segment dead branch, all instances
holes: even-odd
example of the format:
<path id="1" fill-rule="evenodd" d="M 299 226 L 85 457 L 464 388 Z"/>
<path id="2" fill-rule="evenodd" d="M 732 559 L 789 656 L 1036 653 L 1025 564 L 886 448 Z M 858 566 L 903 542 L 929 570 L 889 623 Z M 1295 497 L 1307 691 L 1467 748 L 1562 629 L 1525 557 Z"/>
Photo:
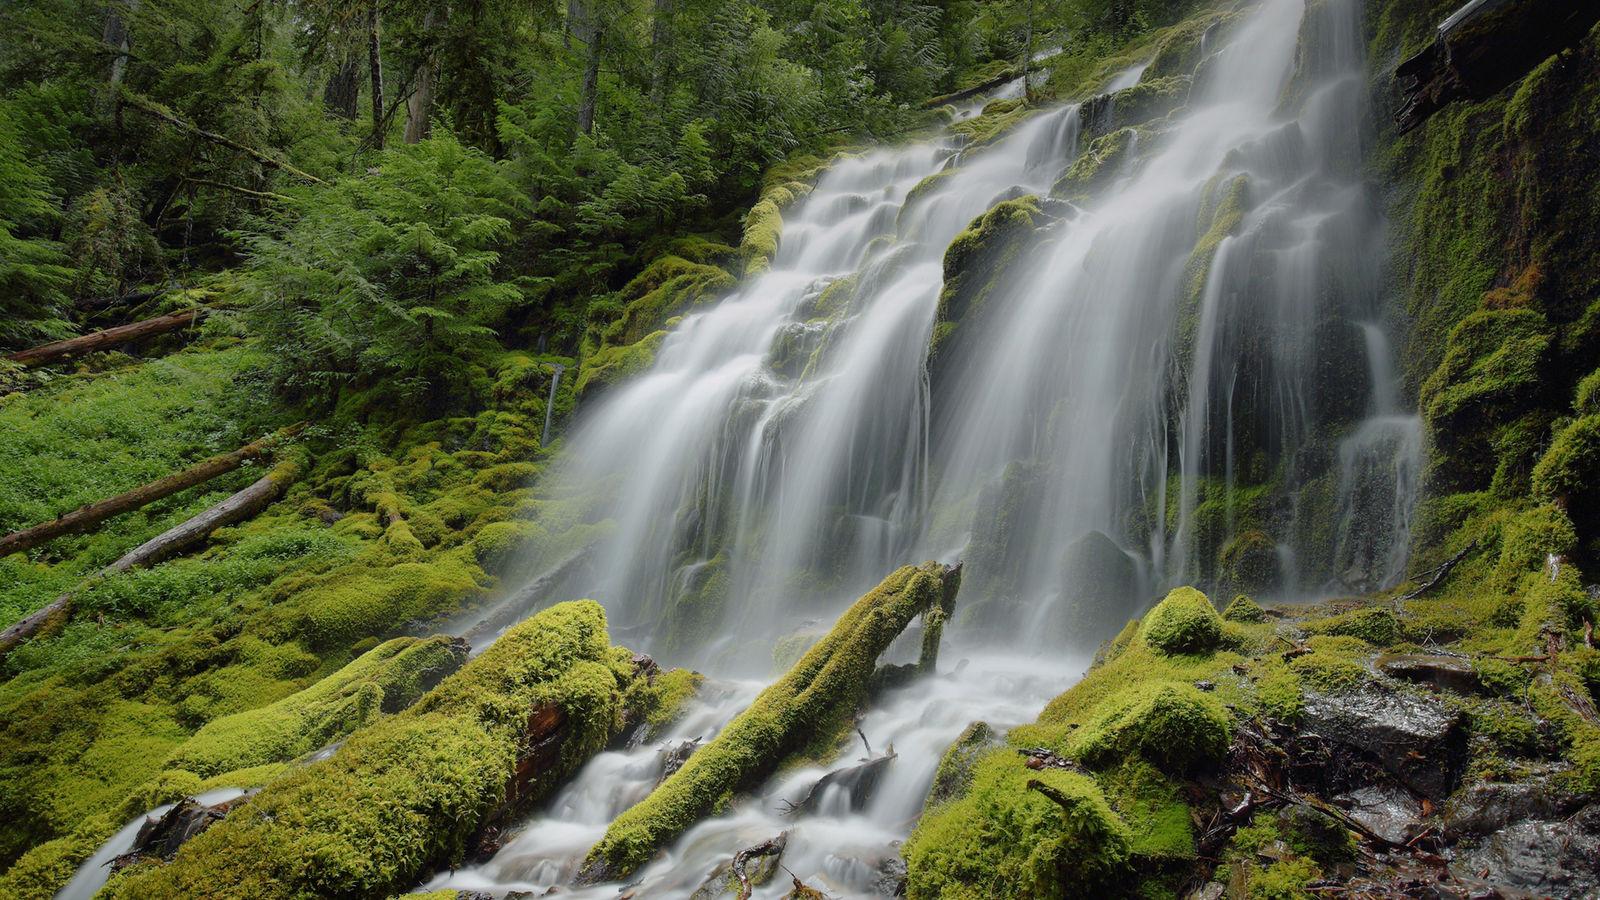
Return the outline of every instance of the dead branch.
<path id="1" fill-rule="evenodd" d="M 164 121 L 191 135 L 248 155 L 262 164 L 280 170 L 314 184 L 325 185 L 325 181 L 301 170 L 288 163 L 220 134 L 202 129 L 179 118 L 161 104 L 124 89 L 119 91 L 120 97 L 132 107 L 146 114 Z"/>
<path id="2" fill-rule="evenodd" d="M 1425 576 L 1431 575 L 1430 579 L 1413 591 L 1399 598 L 1400 602 L 1416 599 L 1439 584 L 1449 573 L 1458 564 L 1477 546 L 1477 539 L 1473 539 L 1469 544 L 1453 557 L 1434 569 L 1421 573 Z"/>

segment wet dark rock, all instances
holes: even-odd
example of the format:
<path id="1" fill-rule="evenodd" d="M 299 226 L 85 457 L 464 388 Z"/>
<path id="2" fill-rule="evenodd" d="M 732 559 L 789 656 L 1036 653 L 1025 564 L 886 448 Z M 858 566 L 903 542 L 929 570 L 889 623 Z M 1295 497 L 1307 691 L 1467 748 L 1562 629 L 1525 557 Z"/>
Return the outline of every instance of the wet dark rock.
<path id="1" fill-rule="evenodd" d="M 699 737 L 684 741 L 669 750 L 664 750 L 663 770 L 657 781 L 657 786 L 680 769 L 689 758 L 699 747 L 701 742 Z"/>
<path id="2" fill-rule="evenodd" d="M 1197 887 L 1184 896 L 1184 900 L 1222 900 L 1226 893 L 1227 889 L 1226 885 L 1216 882 L 1210 882 Z"/>
<path id="3" fill-rule="evenodd" d="M 1556 821 L 1524 821 L 1502 828 L 1480 841 L 1475 848 L 1457 852 L 1451 867 L 1452 874 L 1458 871 L 1466 878 L 1477 877 L 1500 891 L 1502 896 L 1534 895 L 1561 898 L 1590 898 L 1600 889 L 1600 804 L 1591 804 L 1570 818 Z"/>
<path id="4" fill-rule="evenodd" d="M 1326 785 L 1337 790 L 1359 788 L 1373 780 L 1360 774 L 1377 766 L 1394 776 L 1401 784 L 1423 797 L 1439 801 L 1449 795 L 1456 785 L 1465 762 L 1467 737 L 1461 713 L 1434 696 L 1372 683 L 1355 693 L 1338 695 L 1307 691 L 1303 710 L 1301 739 L 1316 738 L 1325 748 L 1325 759 L 1321 760 Z"/>
<path id="5" fill-rule="evenodd" d="M 908 875 L 908 867 L 904 860 L 897 856 L 887 856 L 878 861 L 874 878 L 870 888 L 873 894 L 880 897 L 905 897 Z"/>
<path id="6" fill-rule="evenodd" d="M 866 761 L 859 765 L 829 772 L 813 785 L 802 800 L 792 805 L 788 812 L 793 814 L 818 812 L 830 789 L 837 787 L 845 791 L 848 797 L 849 809 L 853 812 L 863 809 L 874 793 L 883 776 L 896 757 L 892 747 L 885 755 Z"/>
<path id="7" fill-rule="evenodd" d="M 1579 42 L 1600 19 L 1600 5 L 1590 0 L 1470 0 L 1438 26 L 1433 44 L 1399 65 L 1394 72 L 1402 90 L 1402 102 L 1394 117 L 1401 133 L 1413 129 L 1446 104 L 1456 100 L 1483 100 L 1516 81 L 1547 57 Z"/>
<path id="8" fill-rule="evenodd" d="M 1394 785 L 1372 785 L 1334 798 L 1334 803 L 1345 810 L 1354 819 L 1388 841 L 1398 844 L 1409 843 L 1426 829 L 1424 810 L 1421 803 L 1407 791 Z"/>
<path id="9" fill-rule="evenodd" d="M 201 805 L 194 797 L 185 798 L 158 818 L 147 819 L 136 834 L 132 849 L 112 862 L 112 870 L 116 871 L 138 862 L 152 859 L 171 860 L 183 845 L 203 832 L 238 806 L 246 803 L 256 791 L 250 791 L 236 798 L 212 805 Z"/>
<path id="10" fill-rule="evenodd" d="M 1075 540 L 1063 552 L 1061 566 L 1062 595 L 1053 607 L 1044 628 L 1066 647 L 1086 651 L 1094 649 L 1101 641 L 1112 636 L 1132 617 L 1137 616 L 1142 599 L 1138 589 L 1138 573 L 1133 561 L 1109 536 L 1093 530 Z"/>
<path id="11" fill-rule="evenodd" d="M 1516 783 L 1478 782 L 1464 787 L 1450 798 L 1443 811 L 1441 827 L 1449 839 L 1487 835 L 1501 830 L 1515 823 L 1545 819 L 1563 819 L 1583 805 L 1584 797 L 1560 790 L 1550 778 L 1542 778 L 1535 781 Z"/>
<path id="12" fill-rule="evenodd" d="M 1394 654 L 1380 657 L 1375 664 L 1381 673 L 1406 681 L 1460 693 L 1472 693 L 1480 691 L 1482 687 L 1480 680 L 1470 660 L 1461 657 L 1409 654 Z"/>

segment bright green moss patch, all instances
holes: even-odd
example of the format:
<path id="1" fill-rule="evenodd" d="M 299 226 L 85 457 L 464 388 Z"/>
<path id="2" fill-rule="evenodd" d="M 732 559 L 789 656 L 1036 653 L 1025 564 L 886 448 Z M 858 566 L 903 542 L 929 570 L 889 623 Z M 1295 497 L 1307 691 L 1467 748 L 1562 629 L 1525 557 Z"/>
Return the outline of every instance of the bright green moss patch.
<path id="1" fill-rule="evenodd" d="M 172 863 L 139 865 L 112 879 L 109 897 L 198 896 L 252 898 L 386 895 L 408 887 L 427 865 L 459 860 L 473 834 L 499 810 L 540 800 L 616 734 L 623 720 L 623 692 L 632 675 L 626 652 L 608 646 L 603 611 L 590 601 L 556 605 L 510 630 L 494 645 L 412 707 L 355 733 L 330 760 L 288 773 L 267 786 L 251 802 L 185 845 Z M 532 715 L 558 714 L 564 732 L 555 759 L 545 759 L 526 781 L 512 775 Z"/>
<path id="2" fill-rule="evenodd" d="M 185 770 L 204 778 L 225 772 L 287 761 L 314 750 L 373 721 L 383 712 L 394 712 L 409 705 L 429 687 L 458 667 L 465 659 L 466 646 L 443 637 L 430 639 L 398 638 L 374 648 L 344 668 L 303 691 L 272 704 L 212 720 L 167 759 L 167 768 Z"/>
<path id="3" fill-rule="evenodd" d="M 903 848 L 909 871 L 907 896 L 915 900 L 966 898 L 1069 898 L 1110 892 L 1130 856 L 1132 840 L 1128 826 L 1111 810 L 1103 793 L 1088 776 L 1059 770 L 1033 772 L 1023 767 L 1018 754 L 1002 752 L 988 756 L 979 764 L 969 795 L 926 816 Z M 1029 782 L 1038 782 L 1045 790 L 1029 789 Z"/>
<path id="4" fill-rule="evenodd" d="M 644 800 L 619 816 L 586 858 L 584 879 L 619 878 L 633 872 L 661 847 L 702 818 L 725 807 L 735 792 L 752 788 L 787 761 L 796 758 L 825 759 L 834 754 L 836 743 L 864 699 L 878 657 L 913 618 L 955 591 L 959 578 L 947 575 L 943 566 L 930 563 L 900 568 L 850 608 L 837 623 L 784 677 L 761 693 L 758 699 Z"/>
<path id="5" fill-rule="evenodd" d="M 1087 203 L 1098 195 L 1120 173 L 1137 136 L 1135 130 L 1124 128 L 1095 138 L 1056 181 L 1051 190 L 1052 197 L 1079 204 Z"/>
<path id="6" fill-rule="evenodd" d="M 1223 611 L 1222 618 L 1227 621 L 1251 624 L 1262 622 L 1265 615 L 1263 608 L 1247 595 L 1241 594 L 1235 597 Z"/>
<path id="7" fill-rule="evenodd" d="M 1205 595 L 1192 588 L 1180 588 L 1172 591 L 1144 618 L 1139 637 L 1150 647 L 1166 654 L 1194 654 L 1210 652 L 1222 644 L 1224 636 L 1221 618 Z"/>
<path id="8" fill-rule="evenodd" d="M 1398 639 L 1399 625 L 1394 613 L 1384 608 L 1365 608 L 1314 622 L 1307 626 L 1307 630 L 1319 634 L 1353 637 L 1372 645 L 1381 647 L 1390 645 Z"/>
<path id="9" fill-rule="evenodd" d="M 1136 683 L 1100 704 L 1093 719 L 1076 733 L 1070 746 L 1073 753 L 1091 767 L 1105 768 L 1117 760 L 1141 756 L 1168 772 L 1182 775 L 1220 758 L 1229 744 L 1230 725 L 1219 701 L 1186 683 Z"/>
<path id="10" fill-rule="evenodd" d="M 585 357 L 577 378 L 576 387 L 579 394 L 587 396 L 598 388 L 609 386 L 646 370 L 653 364 L 656 352 L 668 332 L 657 331 L 632 344 L 620 346 L 606 346 Z"/>
<path id="11" fill-rule="evenodd" d="M 747 277 L 767 270 L 776 256 L 783 229 L 782 213 L 778 204 L 770 199 L 763 199 L 752 207 L 746 216 L 740 254 L 745 266 L 744 273 Z"/>

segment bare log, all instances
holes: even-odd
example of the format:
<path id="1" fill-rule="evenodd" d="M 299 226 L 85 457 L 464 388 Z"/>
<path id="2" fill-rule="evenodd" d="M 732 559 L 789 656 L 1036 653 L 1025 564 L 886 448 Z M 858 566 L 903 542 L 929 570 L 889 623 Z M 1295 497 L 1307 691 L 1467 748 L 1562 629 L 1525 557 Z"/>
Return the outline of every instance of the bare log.
<path id="1" fill-rule="evenodd" d="M 30 367 L 42 365 L 64 358 L 112 348 L 135 341 L 168 333 L 188 326 L 200 320 L 208 312 L 203 306 L 189 309 L 13 353 L 5 357 L 9 361 Z"/>
<path id="2" fill-rule="evenodd" d="M 298 466 L 293 460 L 285 460 L 260 479 L 198 515 L 142 544 L 95 574 L 71 592 L 63 595 L 0 633 L 0 657 L 37 632 L 47 623 L 68 616 L 73 597 L 98 580 L 139 567 L 152 565 L 196 544 L 218 529 L 250 518 L 270 504 L 298 474 Z"/>
<path id="3" fill-rule="evenodd" d="M 263 438 L 230 453 L 211 458 L 181 471 L 117 496 L 90 504 L 50 521 L 38 524 L 0 538 L 0 557 L 27 550 L 60 536 L 85 530 L 111 517 L 140 508 L 150 503 L 237 469 L 245 463 L 269 453 L 280 443 L 296 434 L 305 426 L 301 423 Z"/>

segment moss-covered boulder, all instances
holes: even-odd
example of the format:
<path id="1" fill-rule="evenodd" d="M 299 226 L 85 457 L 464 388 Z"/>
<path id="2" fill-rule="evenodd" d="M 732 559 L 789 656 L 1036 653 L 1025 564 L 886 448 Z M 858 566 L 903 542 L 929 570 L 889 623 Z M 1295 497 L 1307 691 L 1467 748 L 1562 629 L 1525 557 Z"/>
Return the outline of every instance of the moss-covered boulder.
<path id="1" fill-rule="evenodd" d="M 970 790 L 978 761 L 997 744 L 998 737 L 988 724 L 980 721 L 970 724 L 941 757 L 924 805 L 924 815 L 942 805 L 965 797 Z"/>
<path id="2" fill-rule="evenodd" d="M 1144 617 L 1140 630 L 1140 639 L 1152 649 L 1168 654 L 1201 654 L 1210 652 L 1220 646 L 1224 639 L 1223 621 L 1207 597 L 1201 591 L 1185 587 L 1173 590 Z"/>
<path id="3" fill-rule="evenodd" d="M 614 736 L 624 720 L 624 692 L 636 676 L 628 651 L 608 646 L 604 612 L 590 600 L 556 605 L 509 631 L 498 642 L 410 708 L 355 733 L 329 760 L 290 773 L 268 785 L 251 801 L 185 845 L 171 863 L 140 863 L 112 878 L 107 898 L 200 897 L 262 899 L 384 895 L 409 887 L 430 865 L 459 862 L 476 832 L 496 816 L 540 800 Z"/>
<path id="4" fill-rule="evenodd" d="M 1099 787 L 1086 775 L 1057 769 L 1035 772 L 1024 767 L 1016 753 L 999 753 L 986 757 L 979 765 L 968 796 L 935 810 L 921 822 L 902 850 L 908 865 L 907 896 L 913 900 L 975 898 L 1064 898 L 1121 894 L 1113 884 L 1124 872 L 1131 840 L 1127 826 L 1109 806 Z"/>
<path id="5" fill-rule="evenodd" d="M 1093 719 L 1075 735 L 1071 751 L 1087 764 L 1098 768 L 1135 756 L 1143 757 L 1168 773 L 1187 774 L 1219 759 L 1229 746 L 1230 724 L 1219 700 L 1189 684 L 1173 682 L 1136 683 L 1101 703 Z"/>
<path id="6" fill-rule="evenodd" d="M 744 225 L 743 238 L 740 247 L 740 255 L 744 262 L 744 275 L 749 276 L 769 270 L 777 252 L 783 229 L 782 209 L 774 199 L 766 198 L 754 205 L 747 215 Z"/>
<path id="7" fill-rule="evenodd" d="M 1222 616 L 1225 621 L 1249 624 L 1259 623 L 1265 618 L 1265 610 L 1248 595 L 1240 594 L 1235 597 L 1223 611 Z"/>
<path id="8" fill-rule="evenodd" d="M 1108 186 L 1122 170 L 1136 139 L 1136 130 L 1126 128 L 1096 137 L 1053 184 L 1050 197 L 1080 204 L 1090 201 Z"/>

